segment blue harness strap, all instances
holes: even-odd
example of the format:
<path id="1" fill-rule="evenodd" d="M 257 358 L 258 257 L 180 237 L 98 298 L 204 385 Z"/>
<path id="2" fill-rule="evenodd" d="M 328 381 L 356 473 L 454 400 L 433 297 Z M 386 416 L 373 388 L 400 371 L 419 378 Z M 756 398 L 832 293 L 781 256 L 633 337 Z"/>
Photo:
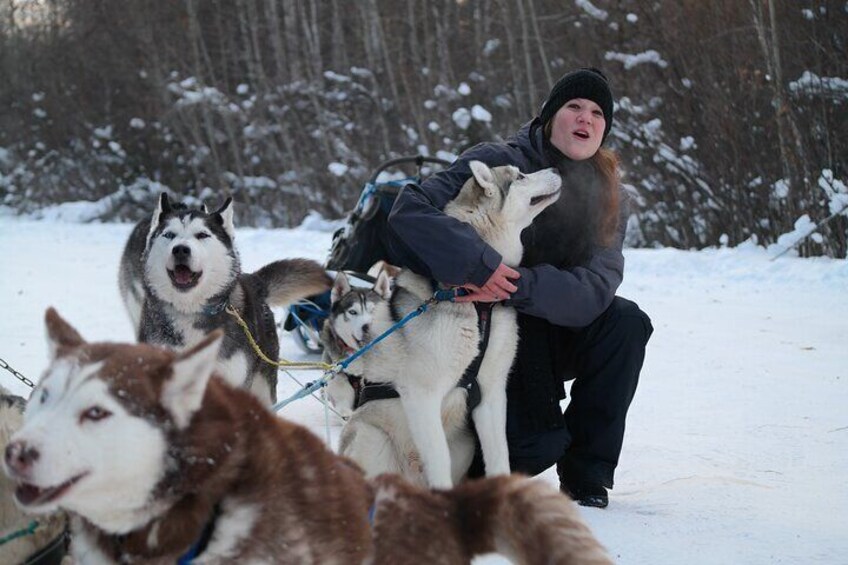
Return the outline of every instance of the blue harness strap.
<path id="1" fill-rule="evenodd" d="M 436 290 L 432 297 L 407 314 L 381 334 L 343 360 L 336 364 L 332 370 L 325 372 L 324 376 L 309 384 L 287 399 L 279 402 L 272 407 L 273 412 L 277 412 L 290 403 L 305 397 L 324 387 L 333 375 L 344 372 L 351 363 L 366 353 L 376 345 L 416 317 L 426 312 L 430 305 L 436 302 L 453 301 L 457 296 L 461 296 L 467 293 L 463 288 Z"/>

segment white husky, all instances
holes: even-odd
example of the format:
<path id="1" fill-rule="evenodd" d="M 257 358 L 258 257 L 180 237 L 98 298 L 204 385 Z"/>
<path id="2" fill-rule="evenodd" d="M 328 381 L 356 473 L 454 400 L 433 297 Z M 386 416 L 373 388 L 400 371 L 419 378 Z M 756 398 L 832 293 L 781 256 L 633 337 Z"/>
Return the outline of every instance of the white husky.
<path id="1" fill-rule="evenodd" d="M 451 432 L 463 427 L 464 405 L 454 390 L 464 372 L 479 352 L 478 316 L 473 304 L 441 302 L 391 335 L 351 365 L 348 370 L 372 382 L 391 383 L 399 394 L 408 427 L 397 421 L 397 403 L 381 402 L 360 417 L 353 415 L 344 434 L 342 450 L 372 472 L 407 470 L 413 462 L 406 445 L 416 446 L 429 485 L 438 488 L 450 487 L 462 464 L 455 465 L 452 478 L 450 449 L 441 417 L 450 412 L 448 428 Z M 473 174 L 453 201 L 446 206 L 445 213 L 472 225 L 486 242 L 501 254 L 505 265 L 518 266 L 523 252 L 520 235 L 540 212 L 558 199 L 561 182 L 560 177 L 551 168 L 526 176 L 513 166 L 490 168 L 478 161 L 471 161 L 470 167 Z M 510 473 L 505 427 L 506 419 L 506 380 L 514 358 L 518 339 L 516 315 L 512 308 L 496 305 L 492 311 L 489 343 L 478 372 L 481 399 L 472 416 L 481 445 L 487 476 Z M 345 316 L 338 312 L 329 319 L 338 338 L 354 350 L 386 330 L 433 295 L 432 282 L 405 269 L 398 276 L 389 300 L 372 301 L 367 323 L 354 327 L 345 326 Z M 344 279 L 337 279 L 336 295 L 343 295 Z M 388 436 L 394 444 L 395 450 L 385 444 Z M 459 449 L 467 454 L 467 446 Z"/>

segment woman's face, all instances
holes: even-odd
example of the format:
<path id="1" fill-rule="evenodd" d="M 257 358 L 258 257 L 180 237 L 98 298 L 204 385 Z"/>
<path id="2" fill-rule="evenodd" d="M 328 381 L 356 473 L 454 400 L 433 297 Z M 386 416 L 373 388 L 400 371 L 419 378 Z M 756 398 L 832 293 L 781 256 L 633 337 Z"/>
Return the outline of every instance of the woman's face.
<path id="1" fill-rule="evenodd" d="M 597 151 L 601 145 L 606 124 L 602 110 L 598 104 L 588 99 L 576 98 L 568 101 L 559 109 L 552 119 L 550 141 L 562 153 L 573 160 L 583 160 L 592 157 Z"/>

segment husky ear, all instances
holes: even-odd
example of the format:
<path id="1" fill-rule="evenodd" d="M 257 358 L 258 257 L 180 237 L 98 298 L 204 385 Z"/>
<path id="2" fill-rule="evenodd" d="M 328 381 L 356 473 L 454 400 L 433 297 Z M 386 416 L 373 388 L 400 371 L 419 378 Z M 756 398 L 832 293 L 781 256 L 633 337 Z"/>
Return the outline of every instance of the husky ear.
<path id="1" fill-rule="evenodd" d="M 350 292 L 351 288 L 349 281 L 345 273 L 341 271 L 338 271 L 331 290 L 331 303 L 336 303 L 341 297 Z"/>
<path id="2" fill-rule="evenodd" d="M 386 271 L 382 270 L 379 274 L 374 284 L 374 291 L 378 293 L 384 300 L 388 300 L 391 296 L 392 286 L 392 282 L 390 277 Z"/>
<path id="3" fill-rule="evenodd" d="M 494 175 L 489 167 L 483 163 L 477 160 L 469 162 L 469 166 L 476 182 L 483 190 L 487 197 L 491 197 L 498 193 L 498 189 Z"/>
<path id="4" fill-rule="evenodd" d="M 172 212 L 172 207 L 167 193 L 162 192 L 159 199 L 157 201 L 157 206 L 152 216 L 150 228 L 146 240 L 146 247 L 149 245 L 152 235 L 162 220 L 164 216 Z"/>
<path id="5" fill-rule="evenodd" d="M 210 378 L 216 363 L 223 336 L 223 330 L 215 330 L 194 347 L 178 355 L 172 364 L 172 375 L 164 383 L 161 395 L 161 403 L 170 414 L 179 429 L 185 428 L 200 407 Z"/>
<path id="6" fill-rule="evenodd" d="M 225 231 L 231 239 L 234 239 L 235 234 L 234 229 L 234 223 L 233 218 L 234 214 L 233 209 L 233 199 L 228 196 L 223 205 L 212 214 L 220 216 L 222 225 Z"/>
<path id="7" fill-rule="evenodd" d="M 80 335 L 73 327 L 60 316 L 54 308 L 51 307 L 46 310 L 45 318 L 48 340 L 48 350 L 51 361 L 56 358 L 60 347 L 75 347 L 86 343 Z"/>

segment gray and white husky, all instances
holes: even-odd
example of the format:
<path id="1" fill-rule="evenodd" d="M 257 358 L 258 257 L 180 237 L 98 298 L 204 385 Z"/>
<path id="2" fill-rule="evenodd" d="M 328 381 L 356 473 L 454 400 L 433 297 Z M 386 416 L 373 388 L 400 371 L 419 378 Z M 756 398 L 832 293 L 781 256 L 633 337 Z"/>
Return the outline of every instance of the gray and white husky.
<path id="1" fill-rule="evenodd" d="M 340 374 L 329 381 L 327 388 L 328 396 L 338 412 L 348 419 L 340 434 L 339 453 L 356 461 L 370 478 L 385 473 L 397 473 L 417 485 L 426 486 L 427 482 L 419 453 L 412 439 L 400 399 L 396 397 L 384 397 L 359 404 L 373 386 L 367 375 Z M 331 308 L 329 320 L 322 329 L 321 338 L 324 348 L 325 362 L 336 362 L 352 353 L 367 342 L 375 311 L 388 307 L 392 292 L 392 283 L 389 275 L 382 271 L 371 289 L 351 286 L 345 273 L 338 273 L 331 292 Z M 442 423 L 450 452 L 451 476 L 453 482 L 458 483 L 464 476 L 473 460 L 475 445 L 474 435 L 467 424 L 468 391 L 462 387 L 454 387 L 447 395 L 442 404 Z"/>
<path id="2" fill-rule="evenodd" d="M 348 371 L 374 382 L 391 383 L 400 395 L 399 401 L 380 401 L 366 404 L 360 414 L 354 413 L 343 431 L 341 450 L 374 474 L 384 471 L 402 472 L 414 478 L 420 463 L 430 487 L 447 488 L 466 471 L 474 450 L 465 427 L 464 391 L 455 389 L 464 372 L 479 352 L 478 315 L 473 304 L 441 302 L 408 323 L 349 366 Z M 486 242 L 501 254 L 505 264 L 517 267 L 523 252 L 520 235 L 539 213 L 559 198 L 561 179 L 552 168 L 524 176 L 515 166 L 490 168 L 478 160 L 470 162 L 472 174 L 455 199 L 446 206 L 445 213 L 472 225 Z M 487 475 L 510 473 L 506 435 L 506 381 L 516 352 L 518 333 L 515 310 L 498 303 L 492 310 L 490 339 L 478 372 L 481 401 L 471 414 L 480 441 Z M 404 269 L 396 278 L 394 289 L 388 295 L 385 282 L 377 285 L 376 295 L 364 299 L 351 294 L 343 275 L 336 280 L 333 293 L 335 300 L 327 331 L 332 343 L 342 342 L 354 350 L 376 337 L 433 295 L 433 282 Z M 340 397 L 343 380 L 329 393 Z"/>
<path id="3" fill-rule="evenodd" d="M 227 383 L 213 372 L 223 337 L 219 329 L 187 351 L 177 352 L 148 344 L 88 343 L 51 308 L 46 317 L 51 359 L 27 407 L 22 427 L 14 434 L 3 458 L 4 471 L 14 482 L 16 503 L 30 513 L 44 514 L 59 508 L 71 514 L 73 562 L 80 565 L 204 563 L 288 564 L 459 565 L 469 563 L 473 556 L 498 551 L 515 562 L 530 565 L 581 563 L 609 565 L 610 559 L 581 518 L 574 503 L 545 482 L 514 476 L 470 481 L 450 491 L 431 491 L 410 485 L 394 474 L 370 480 L 348 459 L 336 455 L 314 434 L 267 411 L 256 397 Z"/>
<path id="4" fill-rule="evenodd" d="M 230 305 L 238 311 L 263 353 L 272 359 L 278 358 L 279 345 L 274 316 L 269 306 L 281 306 L 328 289 L 332 280 L 317 262 L 305 259 L 285 259 L 268 264 L 252 274 L 242 273 L 238 254 L 234 245 L 233 202 L 229 197 L 219 210 L 212 212 L 171 205 L 167 195 L 162 193 L 151 221 L 139 223 L 130 235 L 122 257 L 119 276 L 120 290 L 139 340 L 180 350 L 197 345 L 212 329 L 223 328 L 226 337 L 220 350 L 217 369 L 232 385 L 245 387 L 269 404 L 276 401 L 277 368 L 260 359 L 251 346 L 242 329 L 226 309 Z"/>

